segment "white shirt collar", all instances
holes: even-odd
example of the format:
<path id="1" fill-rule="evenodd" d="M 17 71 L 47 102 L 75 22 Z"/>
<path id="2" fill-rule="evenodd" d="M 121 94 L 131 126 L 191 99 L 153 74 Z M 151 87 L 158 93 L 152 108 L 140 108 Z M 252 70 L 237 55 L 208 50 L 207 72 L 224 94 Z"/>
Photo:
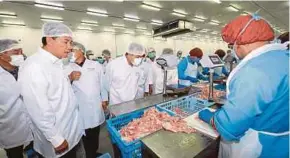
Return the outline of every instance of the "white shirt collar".
<path id="1" fill-rule="evenodd" d="M 62 65 L 63 64 L 61 59 L 58 58 L 51 53 L 40 47 L 39 50 L 40 54 L 44 55 L 47 59 L 48 59 L 54 64 L 61 64 Z"/>

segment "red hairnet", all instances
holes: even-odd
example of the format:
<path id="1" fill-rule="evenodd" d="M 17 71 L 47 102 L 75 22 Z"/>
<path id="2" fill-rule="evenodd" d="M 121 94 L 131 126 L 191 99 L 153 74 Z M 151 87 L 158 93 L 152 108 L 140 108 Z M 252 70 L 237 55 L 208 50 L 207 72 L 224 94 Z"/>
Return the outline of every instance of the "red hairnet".
<path id="1" fill-rule="evenodd" d="M 202 58 L 203 54 L 202 50 L 199 48 L 195 48 L 193 49 L 189 52 L 190 56 L 201 58 Z"/>
<path id="2" fill-rule="evenodd" d="M 251 21 L 250 23 L 245 30 L 241 35 L 239 35 L 242 30 L 246 25 L 252 18 L 251 14 L 246 16 L 240 16 L 233 20 L 222 29 L 222 37 L 225 42 L 233 44 L 235 41 L 237 45 L 241 45 L 248 44 L 260 41 L 270 41 L 274 39 L 274 32 L 270 25 L 264 20 L 263 19 L 255 20 Z"/>

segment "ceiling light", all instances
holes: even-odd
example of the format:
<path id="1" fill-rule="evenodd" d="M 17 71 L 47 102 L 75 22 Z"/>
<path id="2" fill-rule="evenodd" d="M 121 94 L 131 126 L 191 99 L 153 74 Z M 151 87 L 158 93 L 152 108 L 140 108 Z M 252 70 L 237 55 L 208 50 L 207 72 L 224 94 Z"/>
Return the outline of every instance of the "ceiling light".
<path id="1" fill-rule="evenodd" d="M 207 29 L 203 29 L 198 32 L 203 32 L 204 33 L 209 31 Z"/>
<path id="2" fill-rule="evenodd" d="M 197 19 L 205 21 L 207 18 L 204 18 L 206 17 L 196 15 L 194 18 L 195 19 Z"/>
<path id="3" fill-rule="evenodd" d="M 40 18 L 47 19 L 61 20 L 62 20 L 62 17 L 52 16 L 41 15 Z"/>
<path id="4" fill-rule="evenodd" d="M 3 19 L 2 24 L 12 25 L 25 26 L 25 23 L 21 21 L 8 21 L 4 20 Z"/>
<path id="5" fill-rule="evenodd" d="M 143 1 L 143 4 L 151 6 L 158 8 L 162 8 L 162 6 L 160 4 L 156 3 L 153 1 Z"/>
<path id="6" fill-rule="evenodd" d="M 191 19 L 195 21 L 203 22 L 206 20 L 203 19 L 195 18 Z"/>
<path id="7" fill-rule="evenodd" d="M 148 32 L 145 32 L 144 35 L 151 36 L 152 36 L 152 33 Z"/>
<path id="8" fill-rule="evenodd" d="M 131 30 L 126 30 L 125 33 L 130 34 L 135 34 L 135 32 Z"/>
<path id="9" fill-rule="evenodd" d="M 210 34 L 218 34 L 218 32 L 215 32 L 215 31 Z"/>
<path id="10" fill-rule="evenodd" d="M 79 26 L 76 28 L 79 30 L 85 30 L 92 31 L 93 29 L 91 27 Z"/>
<path id="11" fill-rule="evenodd" d="M 163 24 L 163 21 L 159 20 L 153 20 L 155 19 L 151 20 L 151 22 L 156 23 Z"/>
<path id="12" fill-rule="evenodd" d="M 147 30 L 147 28 L 145 27 L 139 26 L 135 27 L 140 30 Z"/>
<path id="13" fill-rule="evenodd" d="M 147 9 L 155 11 L 160 11 L 160 7 L 159 9 L 158 7 L 146 4 L 142 4 L 141 7 Z"/>
<path id="14" fill-rule="evenodd" d="M 220 4 L 222 2 L 219 0 L 212 0 L 212 1 L 217 3 Z"/>
<path id="15" fill-rule="evenodd" d="M 109 32 L 117 32 L 113 29 L 109 28 L 104 28 L 104 31 Z"/>
<path id="16" fill-rule="evenodd" d="M 35 4 L 33 4 L 37 7 L 45 8 L 50 9 L 60 10 L 64 10 L 64 8 L 63 4 L 59 3 L 52 2 L 40 1 L 35 1 Z"/>
<path id="17" fill-rule="evenodd" d="M 85 20 L 80 21 L 83 23 L 95 24 L 99 24 L 98 23 L 97 21 Z"/>
<path id="18" fill-rule="evenodd" d="M 185 11 L 177 9 L 174 9 L 173 12 L 185 15 L 187 15 L 187 13 Z"/>
<path id="19" fill-rule="evenodd" d="M 41 18 L 42 21 L 49 22 L 63 22 L 63 20 L 53 19 L 49 19 Z"/>
<path id="20" fill-rule="evenodd" d="M 112 23 L 113 26 L 120 27 L 124 27 L 126 25 L 117 23 Z"/>
<path id="21" fill-rule="evenodd" d="M 98 24 L 91 23 L 87 23 L 81 22 L 81 25 L 94 26 L 98 26 Z"/>
<path id="22" fill-rule="evenodd" d="M 132 15 L 124 15 L 124 18 L 122 19 L 130 21 L 139 22 L 140 21 L 139 17 Z"/>
<path id="23" fill-rule="evenodd" d="M 228 8 L 228 10 L 236 12 L 240 11 L 239 10 L 238 8 L 232 5 L 228 5 L 230 6 L 226 8 Z"/>
<path id="24" fill-rule="evenodd" d="M 181 17 L 185 17 L 185 15 L 178 13 L 174 12 L 170 14 Z"/>
<path id="25" fill-rule="evenodd" d="M 156 25 L 161 26 L 163 24 L 151 22 L 152 25 Z"/>
<path id="26" fill-rule="evenodd" d="M 11 18 L 17 18 L 17 17 L 16 13 L 12 12 L 0 11 L 0 17 Z"/>
<path id="27" fill-rule="evenodd" d="M 101 10 L 92 8 L 88 8 L 87 10 L 87 14 L 92 15 L 106 17 L 108 17 L 108 14 L 106 10 Z"/>

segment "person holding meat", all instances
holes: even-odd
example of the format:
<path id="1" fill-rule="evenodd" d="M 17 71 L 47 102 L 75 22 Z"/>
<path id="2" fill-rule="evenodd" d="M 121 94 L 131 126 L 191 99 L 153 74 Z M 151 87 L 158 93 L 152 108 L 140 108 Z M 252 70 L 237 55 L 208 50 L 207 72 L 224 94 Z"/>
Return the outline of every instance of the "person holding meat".
<path id="1" fill-rule="evenodd" d="M 233 45 L 233 49 L 236 55 L 241 61 L 228 77 L 227 84 L 227 102 L 219 109 L 215 113 L 206 109 L 199 112 L 199 118 L 212 126 L 221 135 L 221 139 L 219 153 L 219 158 L 255 158 L 259 157 L 263 158 L 267 157 L 276 158 L 289 157 L 289 51 L 287 51 L 287 43 L 271 43 L 275 36 L 273 30 L 267 21 L 254 14 L 255 15 L 240 16 L 235 19 L 225 26 L 222 31 L 222 37 L 224 41 Z"/>

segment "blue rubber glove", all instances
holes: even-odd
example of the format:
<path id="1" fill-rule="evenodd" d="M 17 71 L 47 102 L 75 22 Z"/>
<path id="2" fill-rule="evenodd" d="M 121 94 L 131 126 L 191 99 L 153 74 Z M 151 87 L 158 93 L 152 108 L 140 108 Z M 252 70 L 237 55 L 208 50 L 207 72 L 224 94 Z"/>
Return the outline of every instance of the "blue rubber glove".
<path id="1" fill-rule="evenodd" d="M 209 79 L 210 78 L 202 75 L 200 75 L 199 78 L 204 81 L 208 81 Z"/>
<path id="2" fill-rule="evenodd" d="M 205 109 L 201 111 L 200 111 L 198 115 L 199 116 L 199 120 L 200 119 L 209 124 L 210 124 L 210 121 L 214 114 L 214 112 L 209 111 L 211 110 Z"/>
<path id="3" fill-rule="evenodd" d="M 199 79 L 192 77 L 188 76 L 187 75 L 186 80 L 189 80 L 194 83 L 199 81 L 197 80 Z"/>

